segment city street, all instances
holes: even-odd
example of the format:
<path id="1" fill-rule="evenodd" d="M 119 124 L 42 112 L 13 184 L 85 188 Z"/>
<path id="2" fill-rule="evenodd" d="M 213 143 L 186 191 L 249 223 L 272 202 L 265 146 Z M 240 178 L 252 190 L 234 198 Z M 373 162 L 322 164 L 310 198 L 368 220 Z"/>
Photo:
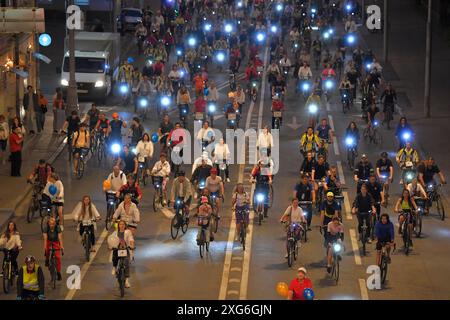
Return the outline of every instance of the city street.
<path id="1" fill-rule="evenodd" d="M 371 49 L 383 67 L 384 80 L 393 84 L 398 96 L 398 107 L 389 131 L 383 124 L 379 129 L 383 144 L 376 145 L 361 138 L 357 154 L 366 154 L 373 167 L 384 150 L 394 164 L 395 175 L 390 190 L 390 200 L 387 208 L 382 207 L 382 213 L 388 213 L 394 225 L 396 248 L 389 265 L 386 283 L 378 290 L 369 290 L 366 284 L 368 267 L 376 264 L 376 240 L 367 245 L 367 256 L 363 255 L 358 235 L 357 218 L 351 214 L 351 206 L 356 196 L 356 184 L 347 162 L 346 129 L 351 121 L 357 123 L 361 137 L 367 122 L 361 117 L 361 97 L 359 90 L 353 107 L 343 114 L 339 91 L 335 88 L 328 103 L 322 95 L 319 119 L 326 118 L 334 133 L 334 143 L 328 147 L 328 163 L 337 167 L 339 177 L 344 187 L 342 209 L 345 248 L 340 265 L 340 278 L 337 284 L 327 272 L 325 250 L 321 233 L 319 214 L 315 209 L 307 242 L 301 242 L 297 260 L 289 268 L 286 257 L 286 233 L 279 219 L 291 202 L 295 185 L 300 181 L 299 171 L 303 158 L 299 150 L 301 136 L 308 127 L 308 113 L 302 93 L 295 90 L 296 82 L 290 71 L 283 117 L 278 143 L 279 168 L 273 179 L 274 200 L 268 216 L 259 226 L 255 213 L 251 210 L 245 250 L 236 239 L 236 224 L 230 201 L 236 184 L 242 181 L 247 192 L 254 192 L 250 177 L 254 164 L 249 163 L 249 157 L 257 152 L 255 145 L 245 145 L 246 163 L 230 165 L 230 183 L 225 182 L 225 194 L 218 231 L 206 255 L 200 259 L 196 238 L 198 230 L 196 219 L 192 217 L 187 232 L 173 241 L 170 234 L 170 223 L 174 214 L 172 208 L 164 208 L 153 213 L 152 202 L 155 191 L 151 183 L 141 187 L 143 194 L 139 207 L 141 218 L 135 238 L 136 248 L 130 271 L 130 287 L 121 299 L 116 278 L 111 275 L 111 252 L 106 243 L 112 230 L 105 230 L 106 204 L 102 183 L 112 171 L 112 157 L 100 163 L 95 156 L 89 156 L 84 176 L 80 179 L 75 178 L 64 136 L 52 135 L 52 112 L 48 112 L 44 134 L 25 139 L 21 178 L 9 177 L 10 162 L 0 167 L 1 180 L 6 182 L 0 186 L 0 207 L 15 212 L 11 219 L 16 222 L 23 244 L 18 260 L 20 268 L 26 255 L 33 254 L 43 268 L 46 282 L 45 297 L 50 300 L 262 300 L 286 299 L 277 294 L 276 287 L 279 282 L 290 283 L 296 276 L 298 267 L 305 267 L 314 287 L 315 298 L 321 300 L 450 300 L 450 261 L 448 257 L 450 250 L 450 203 L 448 186 L 442 186 L 446 219 L 441 222 L 434 203 L 429 215 L 424 217 L 421 238 L 411 237 L 414 245 L 410 254 L 405 256 L 394 206 L 402 191 L 401 172 L 395 161 L 398 145 L 394 132 L 401 115 L 407 117 L 416 135 L 412 143 L 422 158 L 431 154 L 446 177 L 450 174 L 450 164 L 445 131 L 450 114 L 448 107 L 449 95 L 447 74 L 450 67 L 450 45 L 438 36 L 433 39 L 438 57 L 433 65 L 432 96 L 433 113 L 431 119 L 423 118 L 423 57 L 425 21 L 416 7 L 405 0 L 396 0 L 391 7 L 391 58 L 388 64 L 381 63 L 382 33 L 372 34 L 361 25 L 356 32 L 357 44 L 347 49 L 346 61 L 352 60 L 351 50 L 358 46 Z M 50 159 L 64 186 L 64 255 L 62 259 L 62 279 L 53 290 L 49 284 L 50 275 L 45 265 L 40 216 L 27 224 L 26 216 L 31 194 L 26 178 L 40 158 Z M 103 218 L 97 223 L 95 251 L 87 263 L 84 257 L 84 249 L 71 212 L 85 195 L 89 195 Z M 261 129 L 267 124 L 270 128 L 272 99 L 265 70 L 256 101 L 252 101 L 247 93 L 239 129 Z M 46 27 L 54 36 L 54 44 L 43 52 L 54 61 L 41 69 L 42 90 L 50 101 L 56 87 L 60 85 L 60 75 L 55 75 L 55 67 L 60 66 L 65 31 L 54 21 Z M 208 79 L 216 82 L 219 93 L 214 128 L 226 133 L 227 121 L 223 114 L 223 107 L 228 101 L 227 95 L 230 90 L 228 63 L 224 63 L 224 70 L 220 73 L 215 62 L 208 65 Z M 134 104 L 121 105 L 117 96 L 113 95 L 99 108 L 110 120 L 115 111 L 129 126 L 134 115 Z M 133 56 L 135 66 L 142 70 L 146 61 L 145 55 L 138 56 L 137 46 L 131 33 L 121 38 L 121 61 Z M 160 121 L 153 101 L 143 127 L 150 136 L 158 131 Z M 81 268 L 81 288 L 70 290 L 66 284 L 68 277 L 67 268 L 73 264 Z M 335 42 L 345 34 L 344 23 L 335 23 L 333 38 L 326 43 L 332 54 L 335 50 Z M 259 50 L 259 56 L 267 69 L 270 57 L 269 39 Z M 404 36 L 406 23 L 419 19 L 416 36 Z M 173 124 L 179 121 L 178 107 L 173 103 L 167 111 Z M 194 143 L 198 143 L 191 113 L 187 127 Z M 246 57 L 237 75 L 240 84 L 245 88 L 244 71 L 247 61 Z M 10 294 L 0 293 L 0 300 L 16 300 L 15 284 Z M 83 117 L 92 104 L 90 100 L 80 102 L 80 112 Z M 166 65 L 166 74 L 176 60 L 174 49 Z M 155 143 L 152 165 L 159 159 L 159 143 Z M 283 40 L 292 62 L 291 45 L 287 35 Z M 183 164 L 182 168 L 190 180 L 192 165 Z M 315 69 L 312 62 L 313 80 L 321 75 L 323 68 Z M 187 81 L 193 102 L 195 96 L 193 83 Z M 122 129 L 124 143 L 128 143 L 128 129 Z M 312 40 L 321 35 L 320 31 L 312 31 Z M 237 144 L 234 153 L 245 147 Z M 380 124 L 383 116 L 381 111 L 377 116 Z M 172 174 L 168 183 L 170 188 L 174 178 Z M 191 216 L 197 211 L 192 205 Z M 5 215 L 3 229 L 9 216 Z"/>

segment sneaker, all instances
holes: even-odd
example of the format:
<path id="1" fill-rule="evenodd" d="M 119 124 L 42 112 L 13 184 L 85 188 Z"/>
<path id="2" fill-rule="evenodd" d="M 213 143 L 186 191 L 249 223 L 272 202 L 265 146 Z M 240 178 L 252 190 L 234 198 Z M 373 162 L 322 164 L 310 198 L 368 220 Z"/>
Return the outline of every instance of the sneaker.
<path id="1" fill-rule="evenodd" d="M 232 181 L 228 178 L 226 178 L 226 181 L 229 183 Z"/>
<path id="2" fill-rule="evenodd" d="M 112 276 L 115 276 L 116 272 L 116 269 L 113 267 L 111 272 Z"/>
<path id="3" fill-rule="evenodd" d="M 130 288 L 131 286 L 128 278 L 126 278 L 125 281 L 125 288 Z"/>
<path id="4" fill-rule="evenodd" d="M 308 225 L 307 231 L 312 231 L 311 227 L 309 226 Z"/>
<path id="5" fill-rule="evenodd" d="M 60 272 L 57 272 L 57 280 L 60 281 L 62 280 L 62 277 Z"/>
<path id="6" fill-rule="evenodd" d="M 331 269 L 332 270 L 331 266 L 327 266 L 327 273 L 331 273 Z"/>

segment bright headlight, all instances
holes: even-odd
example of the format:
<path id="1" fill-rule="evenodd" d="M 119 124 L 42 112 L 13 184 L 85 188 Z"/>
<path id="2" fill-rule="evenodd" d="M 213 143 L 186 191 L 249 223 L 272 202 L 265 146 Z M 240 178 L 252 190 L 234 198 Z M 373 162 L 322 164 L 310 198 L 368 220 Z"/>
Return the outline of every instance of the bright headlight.
<path id="1" fill-rule="evenodd" d="M 318 108 L 316 104 L 313 104 L 309 105 L 309 112 L 313 114 L 317 113 L 318 109 Z"/>
<path id="2" fill-rule="evenodd" d="M 340 252 L 342 248 L 343 247 L 339 244 L 338 243 L 334 244 L 333 248 L 335 252 Z"/>
<path id="3" fill-rule="evenodd" d="M 209 112 L 213 113 L 214 112 L 216 111 L 216 106 L 214 104 L 210 104 L 208 107 Z"/>
<path id="4" fill-rule="evenodd" d="M 169 106 L 170 102 L 170 98 L 166 96 L 165 96 L 161 98 L 161 104 L 164 106 Z"/>
<path id="5" fill-rule="evenodd" d="M 304 83 L 302 87 L 303 90 L 305 91 L 309 90 L 310 86 L 308 83 Z"/>
<path id="6" fill-rule="evenodd" d="M 145 98 L 141 98 L 139 101 L 139 105 L 142 107 L 147 107 L 148 105 L 148 100 Z"/>
<path id="7" fill-rule="evenodd" d="M 331 80 L 327 80 L 325 83 L 327 89 L 331 89 L 333 86 L 333 82 Z"/>
<path id="8" fill-rule="evenodd" d="M 354 143 L 354 139 L 350 137 L 346 138 L 345 142 L 347 146 L 352 146 Z"/>
<path id="9" fill-rule="evenodd" d="M 220 62 L 223 62 L 225 58 L 225 55 L 221 52 L 219 52 L 216 57 L 218 58 L 216 59 Z"/>
<path id="10" fill-rule="evenodd" d="M 256 196 L 257 202 L 263 202 L 264 200 L 264 195 L 263 194 L 259 194 Z"/>
<path id="11" fill-rule="evenodd" d="M 69 86 L 69 84 L 68 80 L 64 79 L 61 80 L 61 85 L 64 86 Z"/>
<path id="12" fill-rule="evenodd" d="M 121 151 L 121 147 L 118 143 L 114 143 L 113 145 L 112 143 L 111 150 L 112 152 L 116 154 L 120 152 Z"/>
<path id="13" fill-rule="evenodd" d="M 103 87 L 104 86 L 104 82 L 102 80 L 98 80 L 97 82 L 96 80 L 95 87 Z"/>

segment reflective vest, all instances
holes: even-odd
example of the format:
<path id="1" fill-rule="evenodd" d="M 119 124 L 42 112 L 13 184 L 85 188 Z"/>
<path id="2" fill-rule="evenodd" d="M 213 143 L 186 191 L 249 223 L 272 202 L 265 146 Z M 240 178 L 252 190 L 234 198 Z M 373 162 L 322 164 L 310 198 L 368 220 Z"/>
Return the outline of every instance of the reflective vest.
<path id="1" fill-rule="evenodd" d="M 23 289 L 33 291 L 39 291 L 38 271 L 39 265 L 35 264 L 34 272 L 32 273 L 28 273 L 27 268 L 27 266 L 23 266 Z"/>

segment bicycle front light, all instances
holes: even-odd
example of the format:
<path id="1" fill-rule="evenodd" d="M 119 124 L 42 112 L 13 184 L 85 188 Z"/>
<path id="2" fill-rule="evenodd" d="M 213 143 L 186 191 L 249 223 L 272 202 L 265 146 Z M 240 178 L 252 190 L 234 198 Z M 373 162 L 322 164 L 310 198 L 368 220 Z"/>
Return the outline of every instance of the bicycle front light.
<path id="1" fill-rule="evenodd" d="M 111 150 L 112 152 L 116 154 L 117 154 L 121 151 L 121 147 L 120 144 L 116 143 L 114 143 L 113 145 L 112 143 Z"/>
<path id="2" fill-rule="evenodd" d="M 342 246 L 338 243 L 337 243 L 333 245 L 333 248 L 336 253 L 340 252 L 342 250 Z"/>
<path id="3" fill-rule="evenodd" d="M 312 114 L 316 114 L 318 110 L 318 106 L 315 104 L 311 104 L 309 107 L 309 112 Z"/>
<path id="4" fill-rule="evenodd" d="M 253 82 L 252 85 L 254 87 L 256 87 L 256 82 Z"/>
<path id="5" fill-rule="evenodd" d="M 225 55 L 221 52 L 219 52 L 216 57 L 217 61 L 219 62 L 223 62 L 225 59 Z"/>
<path id="6" fill-rule="evenodd" d="M 137 155 L 137 150 L 135 146 L 132 150 L 132 153 L 136 155 Z"/>
<path id="7" fill-rule="evenodd" d="M 145 98 L 141 98 L 140 100 L 139 98 L 139 103 L 140 107 L 143 107 L 144 108 L 148 106 L 148 100 Z"/>
<path id="8" fill-rule="evenodd" d="M 379 122 L 378 124 L 378 121 L 374 121 L 374 126 L 378 126 Z"/>
<path id="9" fill-rule="evenodd" d="M 201 181 L 199 185 L 202 190 L 205 186 L 205 181 Z"/>
<path id="10" fill-rule="evenodd" d="M 346 145 L 349 146 L 353 146 L 354 144 L 354 139 L 350 137 L 347 137 L 345 141 Z"/>
<path id="11" fill-rule="evenodd" d="M 166 107 L 170 105 L 170 98 L 168 96 L 164 96 L 161 98 L 161 102 L 162 106 L 165 106 Z"/>
<path id="12" fill-rule="evenodd" d="M 214 113 L 216 110 L 216 106 L 214 104 L 210 104 L 208 107 L 208 109 L 210 113 Z"/>
<path id="13" fill-rule="evenodd" d="M 406 176 L 408 180 L 414 179 L 413 178 L 413 174 L 412 173 L 408 173 Z"/>
<path id="14" fill-rule="evenodd" d="M 310 87 L 311 86 L 307 83 L 304 83 L 302 87 L 303 91 L 308 91 Z"/>
<path id="15" fill-rule="evenodd" d="M 325 85 L 327 89 L 331 89 L 333 86 L 333 82 L 330 80 L 326 80 Z"/>
<path id="16" fill-rule="evenodd" d="M 406 132 L 402 134 L 402 137 L 404 141 L 409 141 L 411 137 L 411 133 L 410 132 Z"/>
<path id="17" fill-rule="evenodd" d="M 119 88 L 120 92 L 120 93 L 124 94 L 128 93 L 128 85 L 126 84 L 121 84 Z"/>
<path id="18" fill-rule="evenodd" d="M 264 196 L 263 194 L 258 194 L 256 198 L 259 203 L 263 202 L 265 197 Z"/>

